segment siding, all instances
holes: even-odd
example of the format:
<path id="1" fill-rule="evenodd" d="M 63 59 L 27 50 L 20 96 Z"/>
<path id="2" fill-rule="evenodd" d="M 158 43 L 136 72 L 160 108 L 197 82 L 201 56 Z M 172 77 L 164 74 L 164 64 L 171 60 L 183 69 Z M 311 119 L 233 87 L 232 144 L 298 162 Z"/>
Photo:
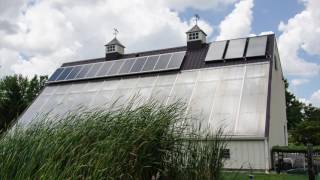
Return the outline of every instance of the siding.
<path id="1" fill-rule="evenodd" d="M 264 140 L 246 140 L 244 141 L 230 141 L 228 145 L 228 147 L 230 150 L 230 159 L 226 160 L 225 164 L 225 168 L 228 169 L 233 169 L 237 170 L 244 169 L 254 169 L 263 170 L 266 168 L 266 164 L 265 145 Z"/>

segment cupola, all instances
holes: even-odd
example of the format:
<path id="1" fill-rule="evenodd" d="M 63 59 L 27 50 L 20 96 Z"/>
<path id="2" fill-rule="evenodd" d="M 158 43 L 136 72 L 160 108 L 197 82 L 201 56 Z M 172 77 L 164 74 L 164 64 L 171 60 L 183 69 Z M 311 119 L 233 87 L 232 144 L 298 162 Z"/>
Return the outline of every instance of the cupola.
<path id="1" fill-rule="evenodd" d="M 195 25 L 188 31 L 186 32 L 187 38 L 187 48 L 189 49 L 193 49 L 200 48 L 204 45 L 202 44 L 206 44 L 206 38 L 207 34 L 199 27 L 197 23 L 200 18 L 198 14 L 195 14 L 194 21 L 195 21 Z"/>
<path id="2" fill-rule="evenodd" d="M 186 32 L 187 36 L 187 45 L 188 49 L 191 48 L 201 48 L 203 44 L 207 43 L 206 42 L 206 38 L 207 34 L 201 29 L 200 29 L 198 25 L 196 23 L 190 30 Z"/>
<path id="3" fill-rule="evenodd" d="M 106 59 L 108 60 L 111 59 L 116 59 L 120 57 L 124 54 L 124 50 L 125 46 L 121 44 L 119 40 L 116 38 L 116 34 L 119 32 L 115 29 L 115 34 L 114 32 L 115 37 L 108 43 L 105 46 Z"/>

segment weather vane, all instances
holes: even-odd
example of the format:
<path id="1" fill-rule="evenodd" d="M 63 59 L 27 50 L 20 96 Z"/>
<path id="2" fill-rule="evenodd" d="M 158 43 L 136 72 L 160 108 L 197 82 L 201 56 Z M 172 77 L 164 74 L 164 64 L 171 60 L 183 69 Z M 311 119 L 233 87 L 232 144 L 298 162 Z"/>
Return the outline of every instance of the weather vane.
<path id="1" fill-rule="evenodd" d="M 194 17 L 195 24 L 197 25 L 198 21 L 200 18 L 201 17 L 197 14 L 195 14 Z"/>
<path id="2" fill-rule="evenodd" d="M 116 37 L 119 32 L 115 27 L 114 30 L 113 35 Z"/>

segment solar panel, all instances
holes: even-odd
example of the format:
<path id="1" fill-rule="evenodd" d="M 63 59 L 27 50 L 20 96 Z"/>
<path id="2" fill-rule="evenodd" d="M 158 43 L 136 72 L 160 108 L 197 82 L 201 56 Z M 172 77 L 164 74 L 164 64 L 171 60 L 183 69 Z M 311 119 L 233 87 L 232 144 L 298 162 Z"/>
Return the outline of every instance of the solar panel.
<path id="1" fill-rule="evenodd" d="M 129 73 L 136 59 L 129 59 L 125 61 L 119 72 L 119 74 L 125 74 Z"/>
<path id="2" fill-rule="evenodd" d="M 66 69 L 65 67 L 63 71 L 57 79 L 57 81 L 60 81 L 65 79 L 71 71 L 73 68 L 74 67 L 67 67 Z"/>
<path id="3" fill-rule="evenodd" d="M 267 38 L 267 36 L 261 36 L 259 37 L 251 37 L 249 40 L 247 51 L 246 53 L 246 57 L 263 56 L 265 56 L 266 52 Z"/>
<path id="4" fill-rule="evenodd" d="M 64 69 L 65 68 L 58 68 L 51 76 L 48 81 L 55 81 Z"/>
<path id="5" fill-rule="evenodd" d="M 159 58 L 159 56 L 149 56 L 142 70 L 142 71 L 146 72 L 147 71 L 152 71 L 154 68 Z"/>
<path id="6" fill-rule="evenodd" d="M 230 40 L 229 43 L 226 54 L 225 59 L 231 59 L 238 58 L 242 58 L 244 54 L 244 51 L 246 43 L 246 39 L 237 39 L 233 40 Z"/>
<path id="7" fill-rule="evenodd" d="M 206 56 L 205 61 L 211 61 L 222 60 L 223 58 L 223 57 L 225 50 L 227 42 L 228 41 L 215 41 L 217 42 L 212 42 L 209 47 L 209 49 Z"/>
<path id="8" fill-rule="evenodd" d="M 95 63 L 97 64 L 93 64 L 92 68 L 90 69 L 86 76 L 87 77 L 95 77 L 95 76 L 100 69 L 102 67 L 103 63 Z"/>
<path id="9" fill-rule="evenodd" d="M 66 80 L 73 79 L 75 78 L 80 71 L 83 66 L 75 66 L 73 69 L 66 78 Z"/>
<path id="10" fill-rule="evenodd" d="M 131 70 L 129 71 L 133 73 L 136 72 L 140 72 L 142 69 L 145 63 L 147 58 L 145 57 L 140 57 L 139 59 L 138 57 L 134 64 Z"/>
<path id="11" fill-rule="evenodd" d="M 178 52 L 173 54 L 169 63 L 167 69 L 173 69 L 180 68 L 181 65 L 184 57 L 185 56 L 185 52 Z"/>
<path id="12" fill-rule="evenodd" d="M 167 66 L 171 58 L 172 54 L 162 54 L 159 59 L 154 69 L 155 70 L 161 70 L 166 69 Z"/>
<path id="13" fill-rule="evenodd" d="M 84 78 L 92 66 L 92 64 L 86 64 L 88 65 L 84 65 L 81 70 L 76 77 L 76 79 L 79 79 Z"/>
<path id="14" fill-rule="evenodd" d="M 121 67 L 124 62 L 124 60 L 117 60 L 119 61 L 115 61 L 109 72 L 108 71 L 107 75 L 117 75 Z"/>
<path id="15" fill-rule="evenodd" d="M 97 63 L 92 63 L 88 64 L 64 67 L 57 69 L 50 78 L 49 82 L 55 81 L 68 80 L 87 79 L 97 77 L 106 77 L 120 75 L 133 74 L 147 72 L 153 72 L 169 70 L 178 69 L 180 68 L 186 52 L 182 50 L 181 52 L 169 53 L 167 54 L 148 56 L 133 58 L 116 60 Z"/>
<path id="16" fill-rule="evenodd" d="M 103 63 L 103 64 L 101 68 L 97 74 L 96 73 L 96 77 L 101 77 L 106 75 L 110 69 L 113 63 L 112 61 L 110 61 Z"/>

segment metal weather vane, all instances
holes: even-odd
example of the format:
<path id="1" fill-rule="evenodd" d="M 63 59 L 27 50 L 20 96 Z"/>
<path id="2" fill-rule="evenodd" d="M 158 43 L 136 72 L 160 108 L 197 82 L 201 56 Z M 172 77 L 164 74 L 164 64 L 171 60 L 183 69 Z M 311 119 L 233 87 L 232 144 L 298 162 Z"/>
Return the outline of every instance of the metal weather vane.
<path id="1" fill-rule="evenodd" d="M 119 32 L 115 27 L 114 30 L 113 34 L 115 37 L 116 39 L 116 37 Z"/>
<path id="2" fill-rule="evenodd" d="M 197 14 L 195 14 L 194 17 L 194 21 L 197 26 L 197 24 L 198 22 L 200 18 L 201 17 Z"/>

